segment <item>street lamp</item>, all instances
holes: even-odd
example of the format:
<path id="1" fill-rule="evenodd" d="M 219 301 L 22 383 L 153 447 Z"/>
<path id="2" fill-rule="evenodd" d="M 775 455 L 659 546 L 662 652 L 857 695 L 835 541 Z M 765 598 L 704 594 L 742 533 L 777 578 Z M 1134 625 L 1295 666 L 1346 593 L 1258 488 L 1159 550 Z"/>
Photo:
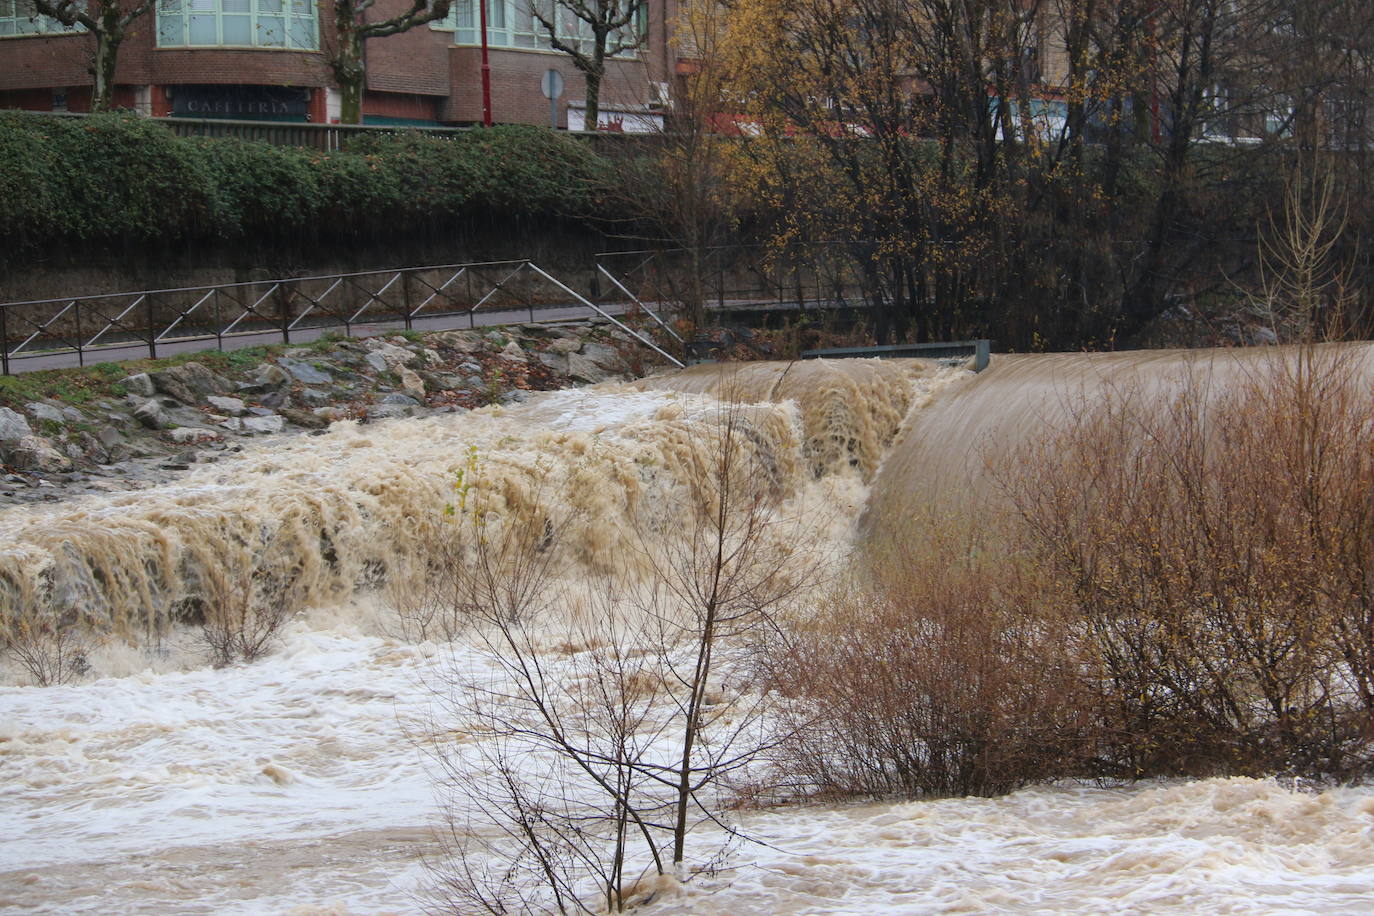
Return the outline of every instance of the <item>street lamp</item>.
<path id="1" fill-rule="evenodd" d="M 481 38 L 481 72 L 483 107 L 483 125 L 490 128 L 493 124 L 491 97 L 490 67 L 488 56 L 488 33 L 487 0 L 476 0 L 479 6 Z"/>

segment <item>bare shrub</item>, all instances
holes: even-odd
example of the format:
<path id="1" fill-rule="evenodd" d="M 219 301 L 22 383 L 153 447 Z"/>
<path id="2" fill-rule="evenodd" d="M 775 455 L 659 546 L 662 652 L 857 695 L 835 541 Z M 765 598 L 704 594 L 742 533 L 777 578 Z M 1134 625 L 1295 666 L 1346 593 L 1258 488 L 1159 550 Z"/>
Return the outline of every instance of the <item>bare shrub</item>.
<path id="1" fill-rule="evenodd" d="M 296 593 L 282 571 L 270 569 L 264 566 L 245 572 L 228 571 L 217 577 L 210 587 L 210 593 L 203 606 L 202 634 L 214 667 L 224 667 L 239 661 L 252 662 L 265 655 L 283 628 L 296 614 Z"/>
<path id="2" fill-rule="evenodd" d="M 1081 404 L 1069 424 L 1001 469 L 1000 476 L 1025 523 L 1031 546 L 1060 579 L 1068 612 L 1075 617 L 1113 748 L 1109 761 L 1124 775 L 1243 773 L 1351 775 L 1369 768 L 1374 582 L 1374 409 L 1364 392 L 1366 371 L 1356 350 L 1312 346 L 1276 352 L 1261 368 L 1223 385 L 1197 368 L 1162 392 L 1110 387 L 1099 402 Z"/>
<path id="3" fill-rule="evenodd" d="M 469 608 L 473 639 L 487 664 L 480 672 L 454 665 L 439 688 L 440 711 L 429 738 L 447 799 L 444 859 L 432 870 L 438 906 L 460 912 L 618 912 L 652 894 L 660 881 L 689 877 L 687 836 L 702 820 L 722 824 L 721 783 L 750 762 L 769 739 L 761 725 L 768 697 L 755 686 L 750 651 L 814 571 L 804 545 L 774 513 L 779 494 L 744 408 L 725 407 L 694 479 L 684 482 L 693 517 L 667 531 L 640 531 L 641 561 L 591 580 L 581 601 L 562 590 L 556 541 L 563 524 L 539 514 L 501 519 L 490 512 L 480 483 L 462 499 L 451 554 L 467 557 L 445 580 L 455 592 L 454 604 Z"/>
<path id="4" fill-rule="evenodd" d="M 907 538 L 871 556 L 861 572 L 867 584 L 835 595 L 787 650 L 776 655 L 771 666 L 774 686 L 791 699 L 786 711 L 794 734 L 780 749 L 781 768 L 797 775 L 797 790 L 835 796 L 923 796 L 992 795 L 1073 772 L 1089 749 L 1091 714 L 1079 687 L 1076 660 L 1063 622 L 1045 605 L 1046 583 L 1016 557 L 996 524 L 976 531 L 956 517 L 912 519 Z"/>
<path id="5" fill-rule="evenodd" d="M 81 627 L 76 612 L 72 612 L 42 620 L 29 616 L 20 616 L 10 621 L 5 634 L 5 644 L 10 653 L 29 674 L 35 684 L 39 686 L 63 685 L 91 670 L 86 657 L 90 642 Z"/>

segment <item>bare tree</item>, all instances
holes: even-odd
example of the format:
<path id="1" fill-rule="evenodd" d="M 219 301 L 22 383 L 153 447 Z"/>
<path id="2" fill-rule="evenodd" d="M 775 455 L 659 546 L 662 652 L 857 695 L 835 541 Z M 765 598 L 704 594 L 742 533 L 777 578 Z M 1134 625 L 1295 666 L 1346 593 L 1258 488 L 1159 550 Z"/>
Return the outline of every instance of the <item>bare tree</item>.
<path id="1" fill-rule="evenodd" d="M 91 112 L 107 111 L 111 106 L 118 50 L 126 36 L 128 27 L 137 19 L 152 9 L 155 0 L 32 0 L 34 9 L 40 14 L 51 18 L 69 28 L 80 26 L 91 36 L 95 43 L 90 71 L 93 77 L 91 104 Z"/>
<path id="2" fill-rule="evenodd" d="M 586 90 L 585 126 L 595 131 L 599 115 L 601 85 L 605 75 L 608 60 L 642 47 L 648 32 L 639 27 L 641 18 L 647 7 L 645 0 L 527 0 L 532 18 L 542 27 L 552 48 L 567 55 L 575 67 L 584 75 Z"/>
<path id="3" fill-rule="evenodd" d="M 451 798 L 444 837 L 451 853 L 434 872 L 442 904 L 464 911 L 618 912 L 652 892 L 660 880 L 688 877 L 688 835 L 703 821 L 723 826 L 720 786 L 774 741 L 765 725 L 769 699 L 757 682 L 750 650 L 776 630 L 776 618 L 814 577 L 816 565 L 799 528 L 778 516 L 781 486 L 767 465 L 750 409 L 726 405 L 701 434 L 710 437 L 691 478 L 682 482 L 690 520 L 665 532 L 640 529 L 641 555 L 630 569 L 599 576 L 581 602 L 556 587 L 559 524 L 546 517 L 498 519 L 485 514 L 480 482 L 463 520 L 469 559 L 458 581 L 486 667 L 455 667 L 441 686 L 443 713 L 430 741 Z M 551 618 L 556 610 L 568 623 L 558 639 Z M 455 730 L 478 741 L 452 742 Z"/>
<path id="4" fill-rule="evenodd" d="M 408 7 L 390 18 L 369 22 L 366 16 L 377 0 L 334 0 L 337 45 L 330 62 L 341 93 L 341 123 L 358 124 L 362 119 L 362 98 L 366 77 L 365 43 L 367 39 L 385 37 L 406 31 L 414 27 L 445 18 L 449 12 L 452 0 L 411 0 Z"/>

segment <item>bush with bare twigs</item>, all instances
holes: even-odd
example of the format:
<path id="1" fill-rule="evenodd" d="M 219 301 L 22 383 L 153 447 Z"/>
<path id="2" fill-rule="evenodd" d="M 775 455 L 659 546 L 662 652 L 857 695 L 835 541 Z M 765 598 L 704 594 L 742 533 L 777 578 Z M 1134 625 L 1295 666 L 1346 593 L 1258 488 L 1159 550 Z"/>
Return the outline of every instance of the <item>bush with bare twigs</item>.
<path id="1" fill-rule="evenodd" d="M 1345 777 L 1367 772 L 1374 761 L 1374 737 L 1368 725 L 1374 702 L 1374 407 L 1365 394 L 1360 353 L 1349 348 L 1309 346 L 1275 352 L 1270 360 L 1222 386 L 1196 368 L 1163 393 L 1118 387 L 1077 410 L 1066 428 L 1022 452 L 1001 475 L 1025 524 L 1029 545 L 1061 582 L 1061 598 L 1076 624 L 1114 753 L 1105 762 L 1124 775 L 1285 773 Z"/>
<path id="2" fill-rule="evenodd" d="M 480 474 L 461 483 L 453 534 L 466 561 L 447 579 L 456 603 L 470 610 L 471 637 L 484 664 L 453 665 L 438 688 L 441 712 L 429 737 L 448 804 L 442 837 L 448 852 L 433 870 L 436 907 L 457 912 L 618 912 L 690 873 L 688 836 L 703 820 L 722 826 L 723 784 L 769 743 L 762 723 L 769 698 L 757 685 L 749 653 L 814 573 L 805 543 L 775 511 L 779 496 L 757 458 L 746 408 L 723 407 L 699 479 L 684 482 L 694 517 L 669 531 L 641 531 L 642 556 L 628 570 L 600 575 L 577 597 L 564 589 L 558 543 L 568 521 L 540 515 L 500 518 L 487 511 Z M 713 853 L 693 858 L 698 867 L 715 859 Z"/>
<path id="3" fill-rule="evenodd" d="M 864 566 L 864 584 L 835 595 L 771 665 L 774 687 L 787 696 L 791 738 L 780 748 L 780 766 L 797 778 L 797 790 L 827 796 L 904 797 L 997 794 L 1076 771 L 1092 730 L 1065 624 L 1045 602 L 1045 582 L 1009 552 L 1000 530 L 976 530 L 933 517 L 911 520 L 910 537 L 885 547 Z"/>
<path id="4" fill-rule="evenodd" d="M 201 626 L 203 640 L 208 648 L 211 662 L 216 667 L 224 667 L 239 661 L 252 662 L 266 655 L 282 630 L 297 613 L 295 592 L 279 571 L 258 568 L 243 572 L 227 572 L 217 577 L 210 587 L 210 597 L 204 602 Z"/>
<path id="5" fill-rule="evenodd" d="M 43 619 L 21 616 L 9 621 L 4 633 L 4 645 L 8 652 L 29 674 L 34 684 L 42 687 L 67 683 L 90 670 L 86 655 L 90 647 L 87 634 L 82 630 L 76 612 L 72 612 Z"/>

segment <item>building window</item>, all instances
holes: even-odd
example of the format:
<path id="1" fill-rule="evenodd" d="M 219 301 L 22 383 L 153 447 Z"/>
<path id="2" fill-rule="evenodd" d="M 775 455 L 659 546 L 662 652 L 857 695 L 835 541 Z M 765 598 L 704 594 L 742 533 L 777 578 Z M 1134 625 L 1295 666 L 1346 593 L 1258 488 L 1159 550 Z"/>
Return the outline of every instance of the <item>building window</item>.
<path id="1" fill-rule="evenodd" d="M 55 19 L 37 13 L 30 0 L 0 0 L 0 37 L 45 34 L 76 33 L 85 30 L 79 23 L 70 27 L 65 26 Z"/>
<path id="2" fill-rule="evenodd" d="M 592 34 L 587 23 L 573 15 L 571 11 L 548 0 L 487 0 L 487 42 L 491 47 L 550 50 L 550 42 L 543 26 L 531 11 L 531 3 L 537 4 L 547 18 L 553 18 L 556 11 L 557 35 L 566 43 L 576 42 L 579 51 L 590 54 Z M 477 0 L 453 0 L 448 18 L 432 24 L 433 28 L 454 31 L 454 45 L 481 45 L 480 22 Z M 647 8 L 642 3 L 636 13 L 633 31 L 644 36 L 647 28 Z M 626 51 L 620 56 L 633 56 L 635 51 Z"/>
<path id="3" fill-rule="evenodd" d="M 315 0 L 159 0 L 157 7 L 157 43 L 159 47 L 246 47 L 315 50 L 319 48 L 317 17 Z"/>

